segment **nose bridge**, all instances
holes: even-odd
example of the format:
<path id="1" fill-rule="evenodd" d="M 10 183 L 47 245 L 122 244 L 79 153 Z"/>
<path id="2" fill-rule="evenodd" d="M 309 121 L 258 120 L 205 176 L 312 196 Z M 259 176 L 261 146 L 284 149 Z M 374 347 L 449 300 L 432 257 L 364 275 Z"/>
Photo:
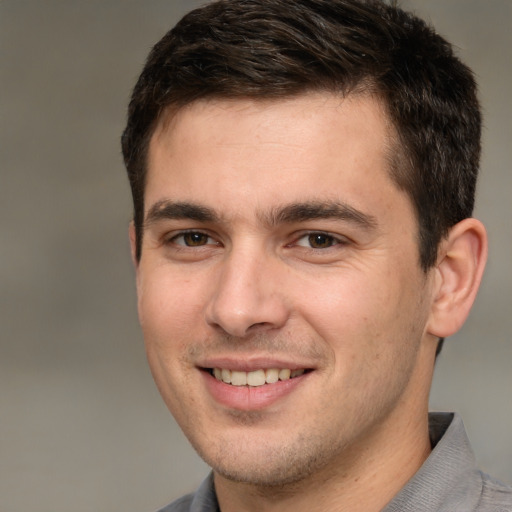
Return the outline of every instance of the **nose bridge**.
<path id="1" fill-rule="evenodd" d="M 279 260 L 258 247 L 253 243 L 238 247 L 234 246 L 226 255 L 218 272 L 217 285 L 208 304 L 206 314 L 208 323 L 222 330 L 232 336 L 243 337 L 260 330 L 279 328 L 285 323 L 288 315 L 286 304 L 280 291 L 279 266 Z"/>

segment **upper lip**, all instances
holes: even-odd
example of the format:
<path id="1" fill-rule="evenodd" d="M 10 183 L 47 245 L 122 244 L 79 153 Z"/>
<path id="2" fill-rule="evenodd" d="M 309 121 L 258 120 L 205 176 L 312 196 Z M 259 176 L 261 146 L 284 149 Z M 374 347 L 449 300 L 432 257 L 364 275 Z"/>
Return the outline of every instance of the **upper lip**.
<path id="1" fill-rule="evenodd" d="M 197 366 L 204 369 L 214 369 L 212 368 L 228 369 L 234 371 L 242 371 L 249 372 L 264 369 L 288 369 L 292 370 L 305 369 L 314 369 L 310 363 L 287 360 L 286 358 L 266 357 L 242 357 L 239 355 L 236 357 L 212 357 L 200 362 Z"/>

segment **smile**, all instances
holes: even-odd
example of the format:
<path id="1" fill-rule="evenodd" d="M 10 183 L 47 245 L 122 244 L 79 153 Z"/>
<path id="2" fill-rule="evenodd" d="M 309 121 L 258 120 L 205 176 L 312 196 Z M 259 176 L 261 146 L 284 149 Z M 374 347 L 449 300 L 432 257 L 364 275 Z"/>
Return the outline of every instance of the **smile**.
<path id="1" fill-rule="evenodd" d="M 303 375 L 306 370 L 302 369 L 291 370 L 289 369 L 260 369 L 248 372 L 231 370 L 222 368 L 214 368 L 209 371 L 216 379 L 224 383 L 234 386 L 241 386 L 258 387 L 267 384 L 273 384 L 279 381 L 285 381 Z"/>

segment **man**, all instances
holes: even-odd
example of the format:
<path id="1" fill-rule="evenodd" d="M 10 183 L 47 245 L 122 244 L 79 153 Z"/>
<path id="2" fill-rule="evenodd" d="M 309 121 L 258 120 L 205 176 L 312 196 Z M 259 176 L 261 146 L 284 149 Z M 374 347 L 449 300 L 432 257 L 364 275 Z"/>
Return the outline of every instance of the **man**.
<path id="1" fill-rule="evenodd" d="M 465 321 L 477 291 L 486 261 L 487 242 L 484 226 L 471 216 L 480 149 L 480 114 L 472 72 L 455 57 L 449 44 L 417 18 L 381 2 L 353 0 L 222 0 L 191 12 L 153 48 L 133 93 L 122 147 L 134 198 L 134 220 L 130 228 L 141 321 L 151 370 L 164 400 L 195 449 L 214 470 L 198 491 L 161 510 L 242 512 L 247 511 L 483 511 L 512 510 L 512 491 L 477 470 L 459 416 L 428 414 L 428 399 L 435 359 L 444 338 L 456 332 Z"/>

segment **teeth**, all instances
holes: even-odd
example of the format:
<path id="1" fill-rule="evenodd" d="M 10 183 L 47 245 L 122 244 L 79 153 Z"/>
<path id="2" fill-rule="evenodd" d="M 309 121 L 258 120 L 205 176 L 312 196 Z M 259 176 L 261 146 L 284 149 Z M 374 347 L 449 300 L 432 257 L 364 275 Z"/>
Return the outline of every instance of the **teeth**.
<path id="1" fill-rule="evenodd" d="M 222 369 L 221 372 L 221 380 L 226 383 L 231 383 L 231 371 L 226 369 Z"/>
<path id="2" fill-rule="evenodd" d="M 247 385 L 253 387 L 257 387 L 278 382 L 279 380 L 284 381 L 304 374 L 305 370 L 303 369 L 296 370 L 284 369 L 269 369 L 265 370 L 261 369 L 249 372 L 237 371 L 227 369 L 213 368 L 213 374 L 216 379 L 228 384 L 236 386 L 243 386 Z"/>
<path id="3" fill-rule="evenodd" d="M 279 370 L 277 369 L 269 369 L 267 370 L 266 371 L 266 383 L 270 383 L 269 384 L 277 382 L 279 379 Z"/>
<path id="4" fill-rule="evenodd" d="M 283 369 L 279 371 L 279 379 L 282 380 L 287 380 L 289 379 L 291 374 L 291 370 L 287 369 Z"/>
<path id="5" fill-rule="evenodd" d="M 247 375 L 247 384 L 250 386 L 261 386 L 265 384 L 266 382 L 266 378 L 265 371 L 263 370 L 255 370 L 257 371 L 248 372 Z"/>
<path id="6" fill-rule="evenodd" d="M 231 384 L 235 386 L 243 386 L 247 384 L 247 374 L 246 372 L 238 371 L 232 371 L 231 374 Z"/>

